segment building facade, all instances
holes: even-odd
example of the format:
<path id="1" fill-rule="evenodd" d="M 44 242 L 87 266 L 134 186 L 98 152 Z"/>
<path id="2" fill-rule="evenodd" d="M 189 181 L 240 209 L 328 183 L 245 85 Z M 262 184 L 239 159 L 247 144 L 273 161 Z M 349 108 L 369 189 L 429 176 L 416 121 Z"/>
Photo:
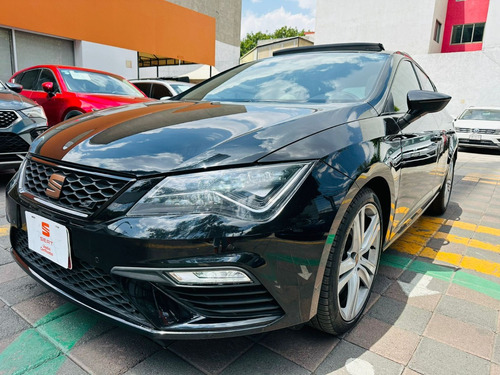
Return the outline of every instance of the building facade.
<path id="1" fill-rule="evenodd" d="M 54 64 L 73 65 L 109 71 L 131 79 L 141 75 L 138 55 L 142 52 L 176 61 L 172 70 L 159 72 L 157 68 L 151 69 L 152 76 L 163 75 L 180 75 L 204 66 L 214 66 L 213 70 L 224 70 L 239 63 L 239 39 L 241 19 L 241 0 L 231 1 L 230 6 L 220 0 L 140 0 L 111 0 L 104 2 L 97 0 L 75 0 L 71 2 L 61 2 L 57 0 L 46 0 L 42 8 L 36 0 L 21 0 L 4 4 L 0 18 L 0 80 L 7 80 L 15 71 L 38 64 Z M 20 12 L 21 8 L 38 10 L 36 12 Z"/>
<path id="2" fill-rule="evenodd" d="M 278 50 L 290 48 L 301 47 L 314 45 L 313 36 L 307 35 L 304 37 L 301 36 L 278 39 L 259 40 L 257 46 L 255 47 L 240 58 L 240 63 L 245 63 L 265 58 L 272 57 L 274 52 Z"/>
<path id="3" fill-rule="evenodd" d="M 320 44 L 336 42 L 374 41 L 383 43 L 386 48 L 392 50 L 404 48 L 406 52 L 413 54 L 458 52 L 482 50 L 483 42 L 496 32 L 495 18 L 488 22 L 490 5 L 495 1 L 485 0 L 421 0 L 417 1 L 409 0 L 383 0 L 375 2 L 368 7 L 366 2 L 361 0 L 318 0 L 317 5 L 316 36 L 316 43 Z"/>
<path id="4" fill-rule="evenodd" d="M 348 42 L 381 42 L 387 50 L 399 50 L 409 53 L 433 79 L 439 91 L 449 94 L 453 98 L 447 108 L 451 114 L 457 116 L 468 106 L 500 106 L 500 91 L 497 86 L 500 79 L 500 0 L 380 0 L 369 4 L 363 0 L 317 0 L 316 37 L 316 44 L 322 44 Z"/>

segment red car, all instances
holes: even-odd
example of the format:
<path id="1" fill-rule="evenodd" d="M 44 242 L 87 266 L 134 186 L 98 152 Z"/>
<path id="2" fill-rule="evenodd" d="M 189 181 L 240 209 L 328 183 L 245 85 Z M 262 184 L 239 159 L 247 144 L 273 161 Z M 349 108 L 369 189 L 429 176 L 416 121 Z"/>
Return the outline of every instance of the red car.
<path id="1" fill-rule="evenodd" d="M 152 99 L 146 97 L 143 93 L 121 76 L 106 72 L 77 67 L 53 65 L 39 65 L 22 70 L 16 73 L 11 77 L 10 82 L 18 83 L 23 86 L 22 94 L 38 103 L 44 108 L 48 121 L 48 126 L 52 126 L 60 122 L 84 113 L 115 106 L 134 103 L 151 101 Z"/>

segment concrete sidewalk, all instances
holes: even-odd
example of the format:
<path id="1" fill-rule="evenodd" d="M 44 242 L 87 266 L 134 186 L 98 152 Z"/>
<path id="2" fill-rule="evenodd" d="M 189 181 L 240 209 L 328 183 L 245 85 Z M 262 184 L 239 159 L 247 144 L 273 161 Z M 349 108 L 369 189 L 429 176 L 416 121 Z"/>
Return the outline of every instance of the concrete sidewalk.
<path id="1" fill-rule="evenodd" d="M 449 209 L 442 218 L 424 216 L 383 255 L 379 272 L 367 312 L 354 329 L 341 337 L 327 335 L 306 326 L 299 330 L 282 330 L 260 335 L 229 339 L 201 341 L 171 341 L 164 349 L 148 339 L 114 326 L 66 302 L 32 280 L 13 261 L 9 253 L 8 229 L 4 211 L 4 191 L 9 175 L 0 173 L 0 374 L 245 374 L 464 374 L 500 374 L 500 153 L 474 152 L 460 152 L 456 168 L 455 181 Z"/>

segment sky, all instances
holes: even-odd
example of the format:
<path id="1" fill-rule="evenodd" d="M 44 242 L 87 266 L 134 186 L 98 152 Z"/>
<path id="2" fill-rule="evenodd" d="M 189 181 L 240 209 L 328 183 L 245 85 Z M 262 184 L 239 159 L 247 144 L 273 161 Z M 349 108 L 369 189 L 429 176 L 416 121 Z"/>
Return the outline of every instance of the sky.
<path id="1" fill-rule="evenodd" d="M 245 37 L 247 33 L 254 33 L 260 31 L 266 33 L 271 33 L 283 26 L 295 27 L 299 30 L 314 31 L 315 25 L 316 0 L 242 0 L 241 40 Z"/>

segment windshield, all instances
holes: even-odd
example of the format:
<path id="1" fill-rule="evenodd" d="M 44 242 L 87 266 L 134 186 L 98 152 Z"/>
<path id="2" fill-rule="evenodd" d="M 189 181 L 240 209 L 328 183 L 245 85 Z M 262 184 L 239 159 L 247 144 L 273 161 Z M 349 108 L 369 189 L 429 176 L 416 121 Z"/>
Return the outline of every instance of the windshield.
<path id="1" fill-rule="evenodd" d="M 144 95 L 137 89 L 125 80 L 114 76 L 93 72 L 69 69 L 61 69 L 60 71 L 68 91 L 80 93 L 99 94 L 124 95 L 138 97 L 144 97 Z"/>
<path id="2" fill-rule="evenodd" d="M 469 120 L 474 120 L 495 121 L 500 121 L 500 110 L 490 109 L 467 109 L 458 119 Z"/>
<path id="3" fill-rule="evenodd" d="M 171 83 L 170 85 L 175 92 L 176 93 L 178 94 L 183 92 L 192 87 L 192 85 L 181 84 Z"/>
<path id="4" fill-rule="evenodd" d="M 312 103 L 352 102 L 363 101 L 369 96 L 385 63 L 390 55 L 369 53 L 326 53 L 290 54 L 257 61 L 253 63 L 245 64 L 220 75 L 179 98 L 190 100 L 246 102 L 265 102 L 270 101 Z"/>

